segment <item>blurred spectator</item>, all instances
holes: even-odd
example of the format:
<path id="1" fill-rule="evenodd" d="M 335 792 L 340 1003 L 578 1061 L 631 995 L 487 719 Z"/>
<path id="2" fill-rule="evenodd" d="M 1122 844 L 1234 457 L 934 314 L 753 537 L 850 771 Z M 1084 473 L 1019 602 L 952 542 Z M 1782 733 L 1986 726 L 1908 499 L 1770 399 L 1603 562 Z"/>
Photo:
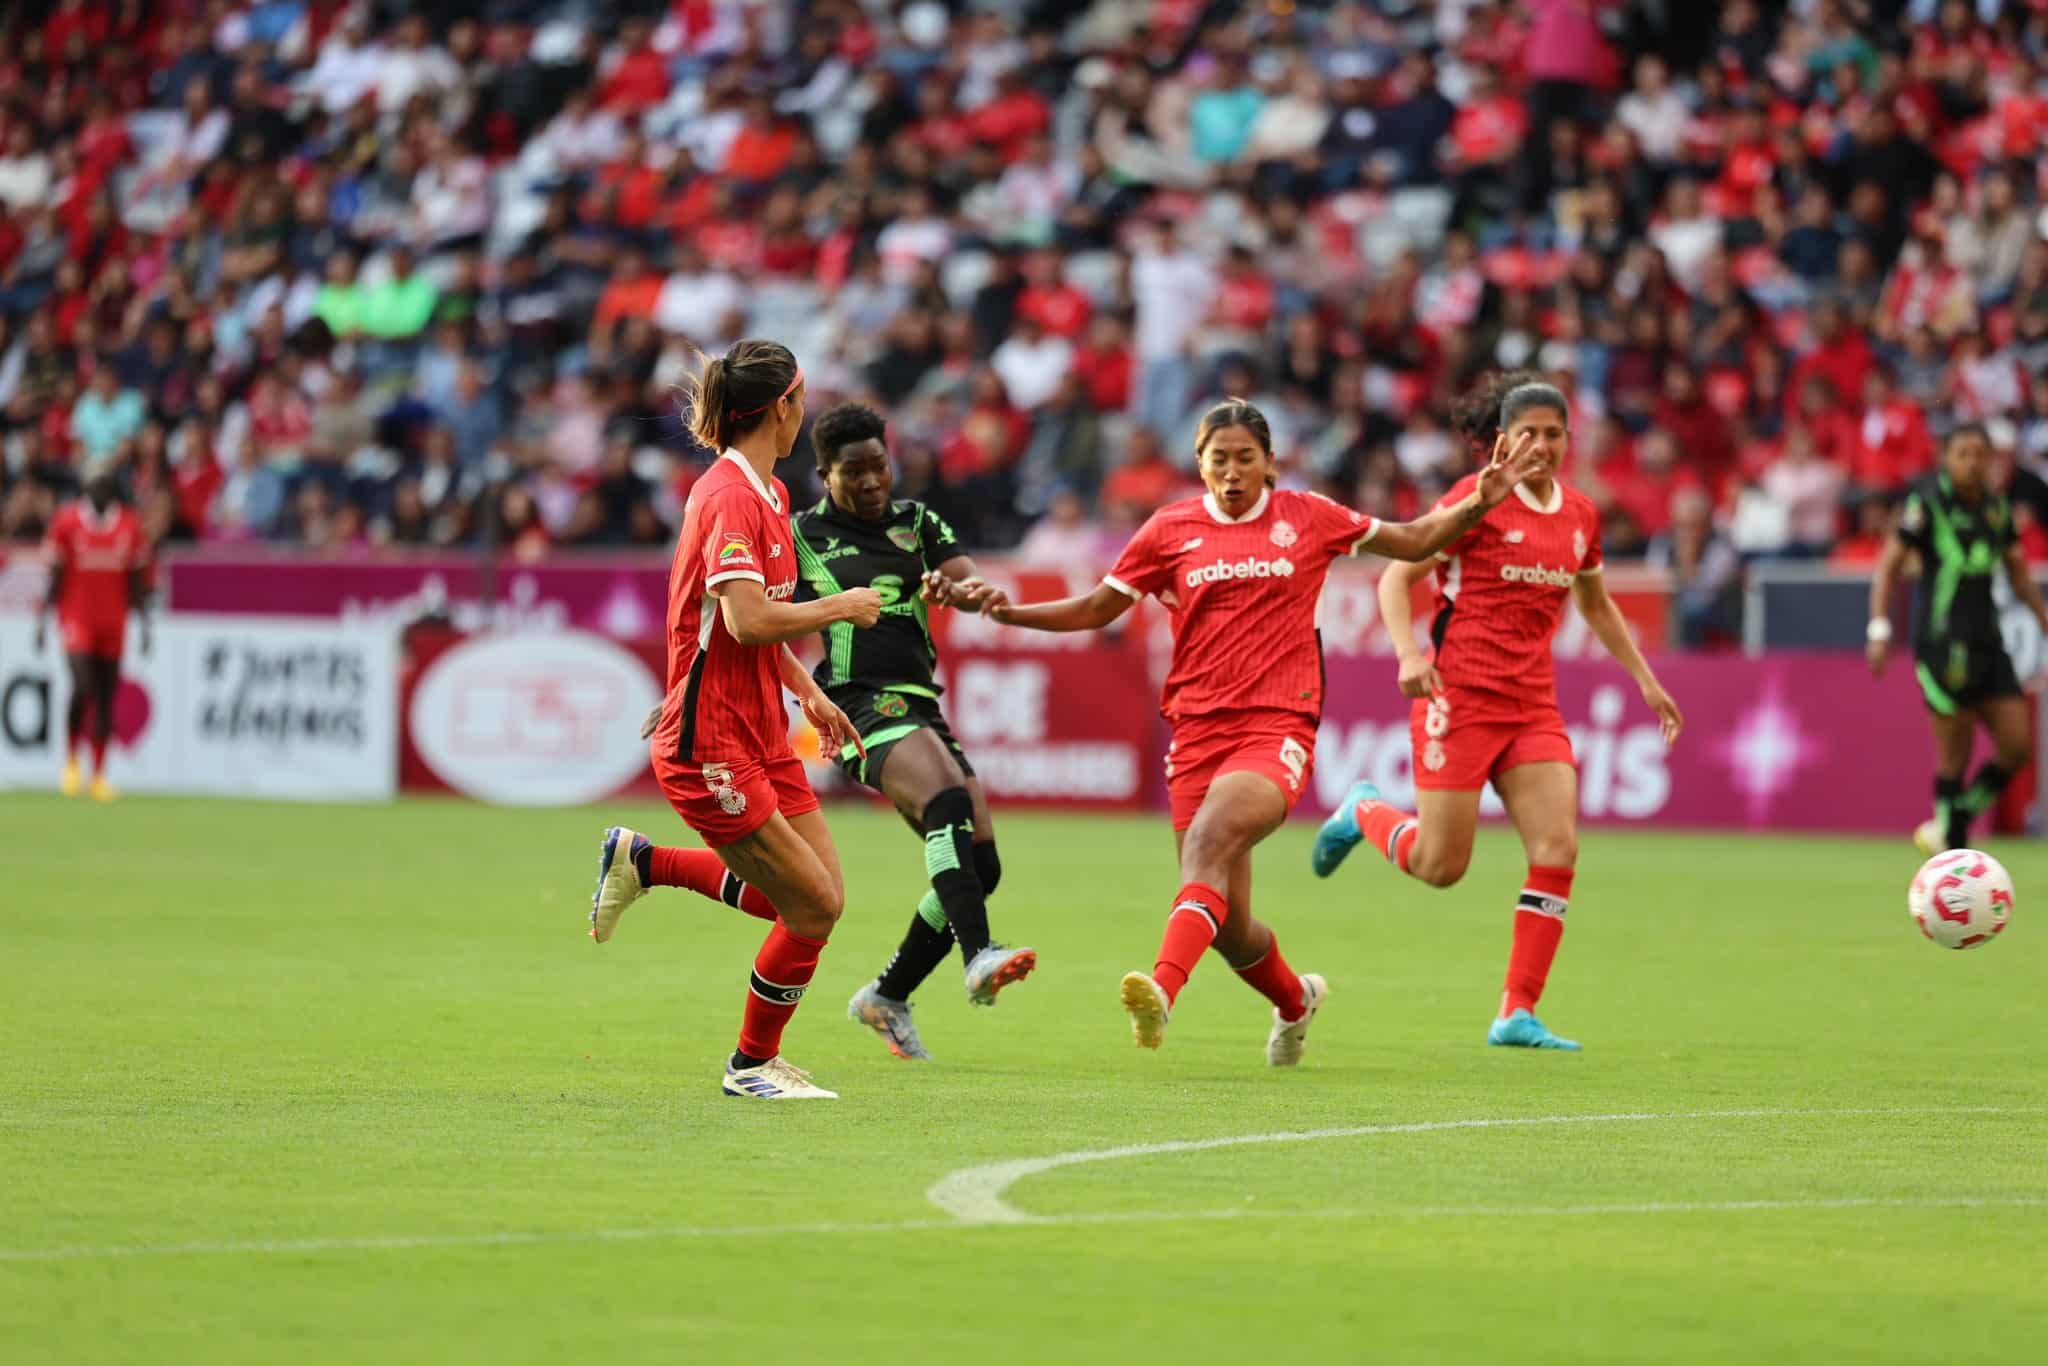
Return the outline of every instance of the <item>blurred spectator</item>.
<path id="1" fill-rule="evenodd" d="M 1648 559 L 1671 574 L 1674 588 L 1674 623 L 1679 644 L 1692 648 L 1731 643 L 1739 632 L 1740 558 L 1733 545 L 1714 526 L 1712 502 L 1704 492 L 1691 488 L 1672 500 L 1670 529 L 1651 543 Z"/>

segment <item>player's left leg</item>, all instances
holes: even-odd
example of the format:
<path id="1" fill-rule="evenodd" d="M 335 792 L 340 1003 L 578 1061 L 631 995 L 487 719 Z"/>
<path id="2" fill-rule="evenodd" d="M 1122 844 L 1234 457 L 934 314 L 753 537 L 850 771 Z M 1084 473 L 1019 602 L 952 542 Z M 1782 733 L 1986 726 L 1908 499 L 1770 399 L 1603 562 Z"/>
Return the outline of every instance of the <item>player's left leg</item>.
<path id="1" fill-rule="evenodd" d="M 1293 1066 L 1301 1060 L 1309 1025 L 1328 993 L 1326 981 L 1316 973 L 1296 974 L 1281 952 L 1275 933 L 1252 913 L 1252 855 L 1247 853 L 1233 866 L 1228 887 L 1230 914 L 1224 921 L 1212 946 L 1244 982 L 1272 1002 L 1274 1012 L 1265 1055 L 1270 1066 Z"/>
<path id="2" fill-rule="evenodd" d="M 1971 826 L 1977 816 L 1993 807 L 2002 791 L 2030 760 L 2033 743 L 2031 708 L 2023 695 L 2012 694 L 1986 698 L 1975 710 L 1996 747 L 1993 756 L 1980 765 L 1951 806 L 1947 832 L 1949 848 L 1968 847 Z"/>
<path id="3" fill-rule="evenodd" d="M 104 802 L 113 800 L 116 794 L 105 771 L 107 749 L 113 732 L 115 706 L 118 695 L 121 661 L 118 656 L 94 656 L 89 659 L 93 688 L 92 709 L 88 721 L 93 773 L 90 790 L 93 799 Z"/>
<path id="4" fill-rule="evenodd" d="M 1570 761 L 1552 760 L 1518 764 L 1495 775 L 1494 782 L 1523 842 L 1529 865 L 1515 912 L 1512 949 L 1499 1014 L 1488 1032 L 1490 1044 L 1578 1051 L 1580 1044 L 1551 1034 L 1534 1014 L 1563 933 L 1577 855 L 1577 769 Z"/>
<path id="5" fill-rule="evenodd" d="M 1930 691 L 1928 717 L 1935 748 L 1934 811 L 1932 817 L 1915 831 L 1915 844 L 1929 857 L 1948 848 L 1964 847 L 1968 838 L 1969 816 L 1961 808 L 1968 762 L 1974 744 L 1977 721 L 1973 711 L 1943 696 L 1939 704 Z"/>
<path id="6" fill-rule="evenodd" d="M 92 709 L 95 684 L 95 673 L 91 656 L 83 653 L 67 652 L 66 657 L 71 687 L 67 706 L 66 750 L 60 785 L 61 792 L 66 796 L 76 796 L 82 787 L 78 752 L 86 737 L 88 712 Z"/>
<path id="7" fill-rule="evenodd" d="M 987 812 L 985 797 L 978 808 L 967 774 L 936 727 L 925 725 L 894 743 L 881 763 L 877 777 L 881 790 L 922 834 L 931 893 L 965 960 L 964 982 L 971 1003 L 992 1006 L 1000 989 L 1023 979 L 1036 965 L 1036 952 L 1027 948 L 1010 948 L 992 943 L 984 885 L 976 864 L 975 839 Z M 918 924 L 930 924 L 923 904 L 909 934 L 925 940 Z"/>
<path id="8" fill-rule="evenodd" d="M 1171 1008 L 1196 964 L 1232 916 L 1228 889 L 1236 864 L 1284 822 L 1289 807 L 1286 793 L 1275 779 L 1262 773 L 1240 770 L 1220 774 L 1209 785 L 1195 816 L 1179 838 L 1179 858 L 1182 886 L 1175 899 L 1152 973 L 1127 973 L 1120 990 L 1123 1003 L 1131 1017 L 1135 1040 L 1143 1047 L 1160 1047 Z"/>

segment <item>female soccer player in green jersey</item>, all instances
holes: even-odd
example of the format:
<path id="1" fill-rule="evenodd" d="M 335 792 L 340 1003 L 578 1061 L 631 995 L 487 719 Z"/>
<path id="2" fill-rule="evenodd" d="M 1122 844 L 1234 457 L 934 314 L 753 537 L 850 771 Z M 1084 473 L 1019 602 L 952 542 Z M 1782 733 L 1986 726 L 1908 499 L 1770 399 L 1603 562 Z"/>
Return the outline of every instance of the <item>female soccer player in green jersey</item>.
<path id="1" fill-rule="evenodd" d="M 892 499 L 892 475 L 883 417 L 865 406 L 845 403 L 820 416 L 811 436 L 828 496 L 795 517 L 796 547 L 803 591 L 822 598 L 855 587 L 871 588 L 882 597 L 882 618 L 870 631 L 827 629 L 824 656 L 813 677 L 852 720 L 866 747 L 864 756 L 849 744 L 834 757 L 846 775 L 886 796 L 923 840 L 930 888 L 916 909 L 903 941 L 882 974 L 853 997 L 848 1014 L 874 1030 L 900 1058 L 929 1058 L 912 1023 L 909 997 L 959 943 L 969 1001 L 990 1006 L 1001 989 L 1026 977 L 1037 963 L 1034 951 L 991 943 L 986 898 L 995 890 L 1001 871 L 986 794 L 940 708 L 935 649 L 926 622 L 931 578 L 978 583 L 977 569 L 944 519 L 918 502 Z"/>
<path id="2" fill-rule="evenodd" d="M 1881 675 L 1889 660 L 1893 635 L 1890 608 L 1895 582 L 1912 556 L 1921 560 L 1921 591 L 1914 636 L 1915 668 L 1936 742 L 1935 814 L 1915 831 L 1915 842 L 1926 855 L 1967 845 L 1973 817 L 1988 807 L 2030 756 L 2031 722 L 2021 683 L 2003 641 L 1992 587 L 1998 572 L 2008 575 L 2015 595 L 2048 632 L 2048 608 L 2030 574 L 2013 525 L 2010 501 L 1990 485 L 1991 446 L 1984 427 L 1972 424 L 1956 428 L 1945 441 L 1939 469 L 1910 489 L 1898 527 L 1880 558 L 1870 590 L 1867 650 L 1872 671 Z M 1964 776 L 1979 724 L 1991 735 L 1996 751 L 1965 784 Z"/>

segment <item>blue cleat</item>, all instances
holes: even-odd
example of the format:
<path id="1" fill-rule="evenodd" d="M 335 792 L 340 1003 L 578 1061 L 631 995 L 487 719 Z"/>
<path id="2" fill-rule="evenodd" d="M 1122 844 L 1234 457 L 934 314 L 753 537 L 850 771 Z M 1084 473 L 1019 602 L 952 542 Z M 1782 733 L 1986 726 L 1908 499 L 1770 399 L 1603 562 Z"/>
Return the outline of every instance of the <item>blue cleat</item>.
<path id="1" fill-rule="evenodd" d="M 1497 1018 L 1489 1029 L 1487 1041 L 1490 1046 L 1516 1047 L 1568 1051 L 1582 1051 L 1580 1043 L 1553 1034 L 1526 1008 L 1518 1008 L 1505 1017 Z"/>
<path id="2" fill-rule="evenodd" d="M 1360 802 L 1378 800 L 1380 795 L 1376 787 L 1369 782 L 1361 780 L 1353 784 L 1335 812 L 1324 821 L 1317 835 L 1312 852 L 1312 869 L 1316 876 L 1326 878 L 1338 868 L 1354 847 L 1362 841 L 1364 835 L 1356 820 L 1356 809 Z"/>

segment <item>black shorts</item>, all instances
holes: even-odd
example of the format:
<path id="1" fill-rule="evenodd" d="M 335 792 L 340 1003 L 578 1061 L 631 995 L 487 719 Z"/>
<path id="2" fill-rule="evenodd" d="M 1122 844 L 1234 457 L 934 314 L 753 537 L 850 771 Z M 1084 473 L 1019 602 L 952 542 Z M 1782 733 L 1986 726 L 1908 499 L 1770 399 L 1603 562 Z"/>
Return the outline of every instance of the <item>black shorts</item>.
<path id="1" fill-rule="evenodd" d="M 1929 710 L 1942 716 L 1992 700 L 2022 695 L 2023 689 L 2009 655 L 2001 644 L 1977 644 L 1958 642 L 1923 642 L 1916 651 L 1916 674 Z"/>
<path id="2" fill-rule="evenodd" d="M 975 771 L 953 733 L 936 699 L 917 694 L 852 687 L 829 689 L 830 698 L 846 712 L 868 751 L 865 759 L 850 746 L 843 748 L 834 763 L 852 780 L 880 791 L 879 778 L 888 755 L 899 742 L 921 729 L 932 729 L 959 765 L 964 775 L 971 777 Z"/>

